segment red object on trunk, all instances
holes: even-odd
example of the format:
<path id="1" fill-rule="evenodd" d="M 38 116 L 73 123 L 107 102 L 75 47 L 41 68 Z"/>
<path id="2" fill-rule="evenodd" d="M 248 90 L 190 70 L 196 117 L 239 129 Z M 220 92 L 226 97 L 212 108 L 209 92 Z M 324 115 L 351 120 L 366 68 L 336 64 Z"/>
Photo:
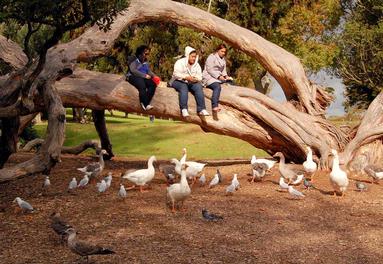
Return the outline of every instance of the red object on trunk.
<path id="1" fill-rule="evenodd" d="M 158 86 L 160 84 L 161 80 L 158 76 L 154 76 L 152 79 L 154 83 Z"/>

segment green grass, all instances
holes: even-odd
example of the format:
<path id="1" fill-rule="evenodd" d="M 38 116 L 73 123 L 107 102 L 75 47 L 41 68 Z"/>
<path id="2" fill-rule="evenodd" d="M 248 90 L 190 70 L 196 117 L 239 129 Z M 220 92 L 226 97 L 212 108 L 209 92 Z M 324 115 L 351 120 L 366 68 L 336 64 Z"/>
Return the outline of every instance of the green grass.
<path id="1" fill-rule="evenodd" d="M 109 135 L 112 142 L 115 155 L 141 159 L 146 158 L 151 155 L 155 155 L 160 159 L 167 159 L 181 156 L 181 151 L 183 147 L 187 147 L 188 151 L 188 158 L 193 159 L 209 159 L 232 158 L 249 158 L 254 154 L 258 156 L 268 156 L 265 152 L 256 148 L 244 141 L 226 136 L 203 132 L 198 126 L 191 124 L 175 121 L 162 120 L 156 119 L 154 123 L 149 123 L 149 117 L 140 116 L 129 114 L 129 118 L 123 118 L 121 113 L 114 111 L 114 117 L 107 116 L 107 126 Z M 88 124 L 81 124 L 68 122 L 66 126 L 66 136 L 64 146 L 73 146 L 90 139 L 98 139 L 97 133 L 92 123 Z M 40 136 L 44 136 L 46 127 L 46 123 L 34 125 Z M 71 120 L 72 116 L 68 114 L 67 119 Z"/>

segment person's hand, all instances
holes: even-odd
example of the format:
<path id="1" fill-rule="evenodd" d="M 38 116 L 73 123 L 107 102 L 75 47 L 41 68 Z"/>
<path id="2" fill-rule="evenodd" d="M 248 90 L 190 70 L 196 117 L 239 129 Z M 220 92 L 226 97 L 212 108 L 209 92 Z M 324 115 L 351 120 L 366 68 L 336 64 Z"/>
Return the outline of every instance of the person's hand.
<path id="1" fill-rule="evenodd" d="M 151 79 L 151 76 L 147 74 L 145 76 L 146 79 Z"/>
<path id="2" fill-rule="evenodd" d="M 225 77 L 221 76 L 220 75 L 218 79 L 221 81 L 225 81 L 226 80 Z"/>
<path id="3" fill-rule="evenodd" d="M 185 77 L 185 81 L 186 80 L 190 82 L 194 82 L 194 77 L 190 76 L 186 76 L 188 77 Z"/>

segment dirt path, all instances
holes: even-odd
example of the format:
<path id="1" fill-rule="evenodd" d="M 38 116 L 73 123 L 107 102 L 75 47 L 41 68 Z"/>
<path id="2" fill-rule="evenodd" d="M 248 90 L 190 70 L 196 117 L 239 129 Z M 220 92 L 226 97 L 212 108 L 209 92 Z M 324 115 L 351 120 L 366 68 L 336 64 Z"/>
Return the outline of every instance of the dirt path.
<path id="1" fill-rule="evenodd" d="M 77 157 L 65 156 L 62 161 L 52 172 L 50 177 L 53 186 L 46 196 L 41 195 L 42 176 L 29 177 L 13 182 L 0 185 L 0 263 L 77 263 L 78 257 L 69 251 L 65 245 L 60 245 L 58 238 L 49 227 L 48 216 L 54 211 L 58 211 L 80 232 L 79 237 L 113 248 L 118 254 L 111 256 L 95 256 L 90 258 L 97 263 L 339 263 L 383 263 L 383 253 L 381 249 L 383 242 L 383 185 L 368 185 L 369 189 L 365 194 L 354 191 L 354 181 L 350 181 L 350 187 L 345 197 L 333 197 L 324 193 L 330 189 L 327 173 L 323 173 L 317 177 L 315 183 L 322 191 L 304 191 L 307 196 L 302 200 L 292 200 L 287 193 L 278 192 L 277 175 L 276 171 L 263 182 L 250 184 L 247 180 L 250 167 L 243 165 L 220 167 L 225 179 L 224 184 L 212 189 L 205 187 L 193 187 L 192 197 L 185 202 L 188 211 L 172 214 L 165 206 L 165 180 L 158 172 L 149 192 L 142 194 L 136 191 L 128 191 L 128 197 L 124 202 L 117 198 L 120 172 L 133 167 L 127 161 L 119 160 L 106 163 L 106 171 L 112 171 L 115 177 L 110 188 L 105 195 L 98 195 L 94 182 L 84 190 L 77 191 L 75 195 L 66 194 L 65 190 L 72 176 L 80 180 L 81 174 L 74 169 L 88 163 L 91 159 L 87 157 Z M 31 215 L 23 215 L 13 211 L 16 206 L 11 202 L 17 195 L 30 202 L 38 211 Z M 234 172 L 238 173 L 242 188 L 231 197 L 224 196 L 224 191 Z M 213 212 L 224 216 L 224 221 L 219 224 L 202 221 L 201 212 L 203 206 Z M 207 179 L 212 179 L 215 168 L 206 168 Z M 12 163 L 26 158 L 26 154 L 12 157 Z"/>

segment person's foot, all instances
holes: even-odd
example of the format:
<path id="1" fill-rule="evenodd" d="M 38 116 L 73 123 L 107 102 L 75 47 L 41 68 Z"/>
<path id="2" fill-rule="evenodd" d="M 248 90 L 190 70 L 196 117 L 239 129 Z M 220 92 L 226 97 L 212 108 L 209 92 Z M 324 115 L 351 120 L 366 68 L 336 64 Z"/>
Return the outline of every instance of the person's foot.
<path id="1" fill-rule="evenodd" d="M 204 109 L 202 110 L 198 113 L 198 114 L 202 116 L 207 116 L 211 115 L 207 112 L 208 111 Z"/>
<path id="2" fill-rule="evenodd" d="M 146 109 L 143 103 L 140 103 L 141 106 L 144 111 L 146 111 Z"/>
<path id="3" fill-rule="evenodd" d="M 215 107 L 212 109 L 214 112 L 218 112 L 221 111 L 221 108 L 219 107 Z"/>
<path id="4" fill-rule="evenodd" d="M 182 109 L 181 112 L 183 117 L 188 117 L 189 115 L 188 110 L 186 109 Z"/>
<path id="5" fill-rule="evenodd" d="M 154 108 L 153 106 L 149 104 L 149 105 L 146 106 L 146 111 L 148 111 Z"/>

